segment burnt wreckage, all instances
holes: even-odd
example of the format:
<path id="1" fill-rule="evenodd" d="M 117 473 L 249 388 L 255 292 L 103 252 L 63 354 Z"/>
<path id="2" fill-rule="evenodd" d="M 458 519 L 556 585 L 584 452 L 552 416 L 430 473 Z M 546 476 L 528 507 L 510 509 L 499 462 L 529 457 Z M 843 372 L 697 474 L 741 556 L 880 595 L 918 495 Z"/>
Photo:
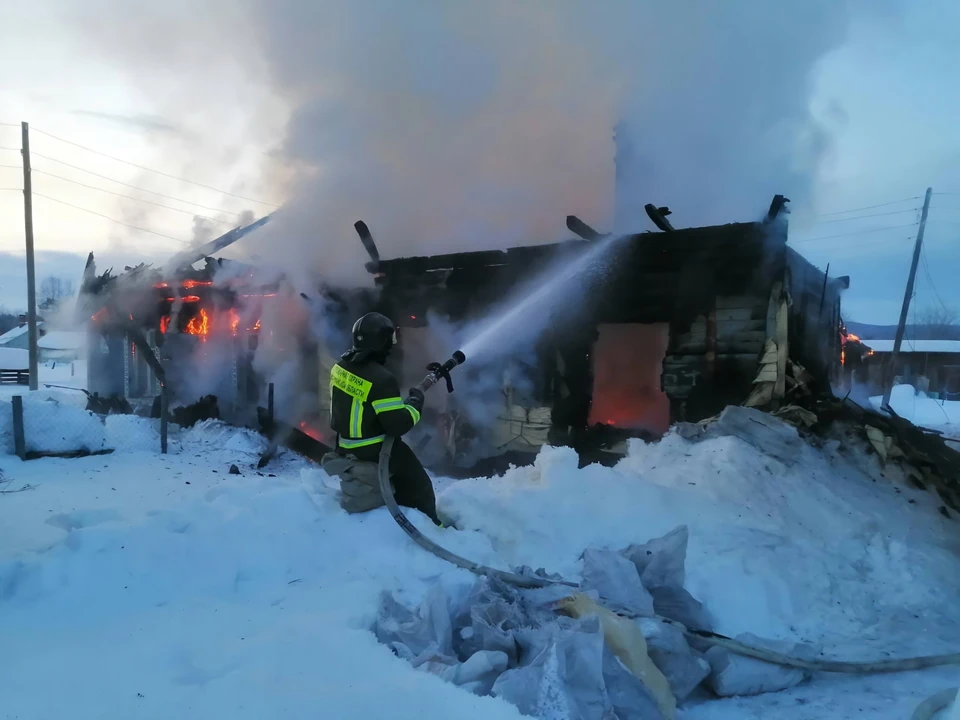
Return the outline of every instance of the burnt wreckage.
<path id="1" fill-rule="evenodd" d="M 492 383 L 490 363 L 467 363 L 460 372 L 460 393 L 429 393 L 421 423 L 410 439 L 429 467 L 449 470 L 492 458 L 524 461 L 544 443 L 574 446 L 584 458 L 602 459 L 621 449 L 626 437 L 658 437 L 674 422 L 710 418 L 729 404 L 787 404 L 799 385 L 806 392 L 844 382 L 843 357 L 853 354 L 840 314 L 840 293 L 849 286 L 849 278 L 828 278 L 787 245 L 786 198 L 776 196 L 764 221 L 676 230 L 667 218 L 669 210 L 648 205 L 646 211 L 660 231 L 623 236 L 561 291 L 571 301 L 559 304 L 537 323 L 529 345 L 511 354 L 521 367 L 496 366 Z M 335 440 L 327 425 L 329 369 L 349 343 L 350 326 L 359 315 L 375 309 L 395 319 L 403 339 L 391 363 L 405 387 L 421 381 L 426 363 L 451 354 L 445 327 L 488 317 L 553 266 L 580 259 L 606 237 L 571 215 L 566 226 L 580 239 L 518 248 L 383 260 L 365 223 L 354 226 L 371 259 L 366 265 L 376 288 L 322 288 L 299 296 L 273 286 L 259 286 L 240 263 L 222 282 L 226 262 L 209 256 L 267 221 L 270 216 L 181 256 L 160 271 L 138 265 L 118 277 L 87 270 L 83 290 L 89 325 L 89 389 L 104 403 L 150 403 L 156 416 L 161 383 L 174 389 L 191 370 L 185 359 L 210 336 L 229 337 L 234 351 L 220 361 L 230 367 L 214 398 L 192 399 L 191 411 L 199 417 L 219 414 L 235 422 L 265 426 L 266 381 L 254 371 L 252 358 L 260 340 L 259 315 L 270 302 L 298 303 L 321 319 L 319 336 L 298 339 L 302 385 L 316 401 L 284 421 L 307 432 L 316 444 L 308 454 L 321 454 Z"/>
<path id="2" fill-rule="evenodd" d="M 277 283 L 265 286 L 256 283 L 252 269 L 226 260 L 216 260 L 209 256 L 268 222 L 270 215 L 249 225 L 235 229 L 196 250 L 180 254 L 160 269 L 142 264 L 125 268 L 123 273 L 114 276 L 112 269 L 98 275 L 92 252 L 87 259 L 77 312 L 86 317 L 88 408 L 99 412 L 122 411 L 146 404 L 148 413 L 159 417 L 161 389 L 165 384 L 171 391 L 171 414 L 176 421 L 187 424 L 206 417 L 219 417 L 223 408 L 232 420 L 243 423 L 264 396 L 263 383 L 252 370 L 252 358 L 259 342 L 260 320 L 266 302 L 277 295 Z M 227 371 L 221 372 L 215 393 L 198 399 L 185 392 L 197 367 L 189 359 L 204 351 L 216 355 L 211 362 Z M 214 285 L 214 275 L 228 269 L 230 278 Z M 198 270 L 193 266 L 203 259 L 204 265 Z M 185 415 L 182 407 L 191 407 Z"/>
<path id="3" fill-rule="evenodd" d="M 776 196 L 764 221 L 676 230 L 666 218 L 670 210 L 647 205 L 647 213 L 661 231 L 630 235 L 614 243 L 595 268 L 585 268 L 563 293 L 577 298 L 556 310 L 524 359 L 530 382 L 522 399 L 504 382 L 495 421 L 484 420 L 490 430 L 485 455 L 535 451 L 541 443 L 567 444 L 590 456 L 590 450 L 621 448 L 625 436 L 659 436 L 675 421 L 696 421 L 713 416 L 729 404 L 777 405 L 786 403 L 799 383 L 806 393 L 817 386 L 827 388 L 841 379 L 843 346 L 840 293 L 849 286 L 849 277 L 829 278 L 787 245 L 786 198 Z M 508 249 L 382 260 L 365 223 L 356 228 L 372 260 L 366 264 L 381 292 L 375 306 L 353 310 L 377 309 L 395 319 L 405 340 L 401 345 L 400 373 L 407 384 L 418 381 L 431 352 L 443 357 L 455 348 L 438 346 L 427 317 L 440 317 L 454 324 L 483 316 L 551 266 L 580 256 L 605 237 L 572 215 L 566 225 L 580 240 Z M 442 399 L 435 415 L 448 461 L 468 456 L 463 447 L 477 439 L 470 416 L 469 386 L 461 379 L 462 392 Z M 331 353 L 321 360 L 321 375 L 336 356 Z M 469 362 L 460 373 L 465 379 L 473 370 Z M 802 382 L 793 376 L 804 369 Z"/>

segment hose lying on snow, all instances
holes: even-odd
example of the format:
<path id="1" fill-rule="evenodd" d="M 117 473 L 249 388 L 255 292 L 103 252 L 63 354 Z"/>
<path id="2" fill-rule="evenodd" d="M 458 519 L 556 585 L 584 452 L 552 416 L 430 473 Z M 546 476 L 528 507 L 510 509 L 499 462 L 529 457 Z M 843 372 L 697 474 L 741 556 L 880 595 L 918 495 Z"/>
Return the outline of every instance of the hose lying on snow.
<path id="1" fill-rule="evenodd" d="M 960 653 L 895 660 L 880 660 L 872 662 L 855 662 L 801 659 L 764 649 L 748 646 L 728 637 L 707 631 L 690 629 L 678 622 L 658 616 L 658 620 L 676 627 L 689 637 L 697 639 L 712 645 L 723 647 L 737 654 L 782 666 L 814 671 L 857 674 L 867 674 L 901 672 L 960 663 Z M 562 585 L 574 588 L 580 587 L 577 583 L 535 576 L 527 576 L 488 567 L 468 560 L 445 549 L 423 535 L 408 519 L 400 509 L 395 499 L 390 481 L 389 466 L 394 438 L 389 436 L 383 442 L 379 458 L 378 479 L 384 501 L 393 518 L 413 541 L 439 558 L 478 575 L 492 577 L 520 587 L 543 587 L 553 585 Z"/>
<path id="2" fill-rule="evenodd" d="M 912 715 L 910 720 L 930 720 L 939 712 L 949 707 L 957 696 L 958 692 L 958 688 L 949 688 L 938 693 L 928 698 L 918 706 Z"/>

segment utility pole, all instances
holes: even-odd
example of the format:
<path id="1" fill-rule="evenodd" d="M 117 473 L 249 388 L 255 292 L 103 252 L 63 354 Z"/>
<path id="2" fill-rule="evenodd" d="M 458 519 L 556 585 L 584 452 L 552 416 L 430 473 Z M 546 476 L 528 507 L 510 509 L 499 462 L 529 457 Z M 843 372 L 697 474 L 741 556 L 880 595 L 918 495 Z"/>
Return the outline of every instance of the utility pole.
<path id="1" fill-rule="evenodd" d="M 893 349 L 885 375 L 884 384 L 885 388 L 881 405 L 883 409 L 888 409 L 892 389 L 896 365 L 905 331 L 910 302 L 914 292 L 915 279 L 921 254 L 922 244 L 932 193 L 932 188 L 927 187 L 915 244 L 912 261 Z"/>
<path id="2" fill-rule="evenodd" d="M 28 309 L 29 375 L 29 390 L 38 390 L 38 340 L 34 246 L 32 207 L 32 189 L 29 138 L 29 126 L 27 122 L 22 122 L 22 148 L 25 226 L 27 281 Z"/>

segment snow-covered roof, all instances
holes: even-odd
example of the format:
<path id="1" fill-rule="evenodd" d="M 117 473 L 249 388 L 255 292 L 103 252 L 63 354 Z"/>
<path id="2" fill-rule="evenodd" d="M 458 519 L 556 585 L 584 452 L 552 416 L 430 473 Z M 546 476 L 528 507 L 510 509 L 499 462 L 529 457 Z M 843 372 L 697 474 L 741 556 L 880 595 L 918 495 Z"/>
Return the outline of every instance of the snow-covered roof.
<path id="1" fill-rule="evenodd" d="M 24 349 L 0 347 L 0 369 L 5 370 L 29 370 L 29 355 L 28 351 Z"/>
<path id="2" fill-rule="evenodd" d="M 960 353 L 960 340 L 911 340 L 903 339 L 900 352 L 905 353 Z M 894 340 L 879 340 L 866 340 L 862 342 L 876 352 L 893 352 Z"/>
<path id="3" fill-rule="evenodd" d="M 4 345 L 18 337 L 28 332 L 29 325 L 25 323 L 23 326 L 16 326 L 0 336 L 0 346 Z"/>
<path id="4" fill-rule="evenodd" d="M 85 340 L 84 333 L 79 331 L 55 331 L 48 331 L 43 337 L 38 340 L 38 347 L 47 350 L 76 350 L 83 347 Z"/>

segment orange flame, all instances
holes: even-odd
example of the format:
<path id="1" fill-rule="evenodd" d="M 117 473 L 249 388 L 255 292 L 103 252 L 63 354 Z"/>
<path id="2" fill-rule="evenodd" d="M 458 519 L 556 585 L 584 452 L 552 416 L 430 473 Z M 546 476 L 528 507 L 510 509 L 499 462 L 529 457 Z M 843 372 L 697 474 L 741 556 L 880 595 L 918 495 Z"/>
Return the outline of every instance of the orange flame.
<path id="1" fill-rule="evenodd" d="M 189 289 L 199 286 L 212 286 L 213 282 L 209 281 L 186 280 L 182 283 L 184 288 Z"/>
<path id="2" fill-rule="evenodd" d="M 170 316 L 161 316 L 160 321 L 160 331 L 163 335 L 167 332 L 170 322 Z"/>
<path id="3" fill-rule="evenodd" d="M 206 341 L 209 331 L 209 318 L 205 309 L 201 308 L 198 314 L 188 322 L 186 329 L 186 333 L 200 336 L 201 341 Z"/>
<path id="4" fill-rule="evenodd" d="M 106 307 L 103 307 L 95 313 L 91 318 L 94 321 L 100 321 L 104 319 L 107 315 L 107 311 Z"/>
<path id="5" fill-rule="evenodd" d="M 231 334 L 236 336 L 240 322 L 240 318 L 238 313 L 232 307 L 228 312 L 229 322 Z"/>

